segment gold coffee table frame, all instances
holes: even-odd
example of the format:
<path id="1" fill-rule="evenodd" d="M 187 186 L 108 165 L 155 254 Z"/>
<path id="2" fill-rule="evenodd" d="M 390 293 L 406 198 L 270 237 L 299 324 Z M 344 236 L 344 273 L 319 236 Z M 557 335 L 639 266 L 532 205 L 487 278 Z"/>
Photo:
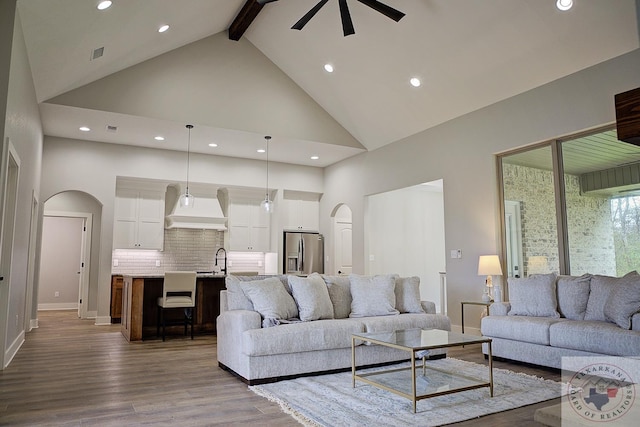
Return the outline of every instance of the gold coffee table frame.
<path id="1" fill-rule="evenodd" d="M 416 411 L 416 404 L 418 400 L 479 388 L 488 387 L 490 392 L 490 396 L 493 397 L 493 368 L 491 344 L 491 338 L 466 335 L 435 329 L 410 329 L 391 332 L 377 333 L 362 333 L 352 334 L 352 385 L 355 389 L 356 379 L 404 397 L 412 401 L 414 414 Z M 426 357 L 422 357 L 422 366 L 415 365 L 419 357 L 415 354 L 420 351 L 478 344 L 484 343 L 488 345 L 489 378 L 487 382 L 455 372 L 449 372 L 427 366 Z M 357 374 L 356 351 L 356 341 L 368 342 L 409 352 L 411 362 L 409 367 L 386 369 Z M 422 367 L 422 375 L 427 383 L 430 381 L 429 372 L 434 373 L 433 377 L 438 376 L 451 379 L 451 383 L 430 391 L 418 392 L 416 369 Z M 404 384 L 409 380 L 411 384 Z M 406 374 L 410 371 L 410 377 Z"/>

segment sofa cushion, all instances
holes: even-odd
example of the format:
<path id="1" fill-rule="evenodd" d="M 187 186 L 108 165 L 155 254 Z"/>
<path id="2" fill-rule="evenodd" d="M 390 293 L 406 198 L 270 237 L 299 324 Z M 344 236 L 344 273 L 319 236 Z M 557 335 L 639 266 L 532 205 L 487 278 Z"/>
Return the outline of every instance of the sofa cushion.
<path id="1" fill-rule="evenodd" d="M 447 316 L 438 314 L 432 314 L 428 315 L 415 313 L 407 313 L 396 316 L 376 316 L 359 318 L 358 320 L 364 324 L 365 332 L 370 333 L 394 331 L 398 330 L 419 328 L 422 329 L 434 329 L 451 330 L 450 324 L 450 320 Z"/>
<path id="2" fill-rule="evenodd" d="M 579 277 L 562 275 L 558 277 L 556 285 L 557 287 L 558 309 L 561 316 L 572 320 L 583 320 L 586 312 L 588 300 L 589 299 L 591 274 L 585 274 Z"/>
<path id="3" fill-rule="evenodd" d="M 601 321 L 573 321 L 569 320 L 551 325 L 550 330 L 550 342 L 551 346 L 618 356 L 640 356 L 640 331 L 631 331 L 619 328 L 617 325 L 607 322 Z"/>
<path id="4" fill-rule="evenodd" d="M 334 312 L 334 318 L 339 319 L 348 318 L 351 311 L 352 298 L 350 288 L 350 281 L 348 276 L 339 276 L 321 275 L 326 284 L 328 289 L 330 299 L 332 303 Z"/>
<path id="5" fill-rule="evenodd" d="M 549 334 L 549 327 L 555 323 L 567 321 L 564 319 L 545 317 L 513 316 L 496 316 L 491 315 L 481 319 L 481 329 L 482 335 L 489 337 L 507 339 L 545 345 L 549 345 L 550 341 Z"/>
<path id="6" fill-rule="evenodd" d="M 345 348 L 351 348 L 351 334 L 365 332 L 363 323 L 358 320 L 348 319 L 329 319 L 312 322 L 302 322 L 279 325 L 271 328 L 255 329 L 244 331 L 242 338 L 242 352 L 247 355 L 254 356 L 295 353 L 322 350 Z"/>
<path id="7" fill-rule="evenodd" d="M 599 275 L 594 275 L 591 280 L 590 293 L 584 320 L 607 321 L 604 312 L 604 307 L 611 292 L 616 285 L 625 281 L 625 279 L 631 276 L 637 275 L 638 273 L 634 271 L 629 273 L 622 277 L 615 277 Z"/>
<path id="8" fill-rule="evenodd" d="M 333 306 L 331 302 L 326 284 L 319 274 L 315 273 L 307 277 L 289 276 L 288 283 L 291 289 L 295 301 L 298 307 L 299 317 L 301 321 L 309 321 L 321 319 L 332 319 L 334 316 Z"/>
<path id="9" fill-rule="evenodd" d="M 511 307 L 508 315 L 513 316 L 557 317 L 561 317 L 557 311 L 556 280 L 556 275 L 552 273 L 550 274 L 538 274 L 523 278 L 508 277 L 509 295 Z"/>
<path id="10" fill-rule="evenodd" d="M 424 313 L 420 299 L 420 279 L 417 275 L 410 277 L 398 277 L 395 282 L 396 309 L 401 313 Z"/>
<path id="11" fill-rule="evenodd" d="M 400 313 L 395 307 L 396 303 L 395 292 L 395 280 L 397 276 L 391 275 L 362 276 L 353 274 L 349 276 L 352 300 L 350 317 L 382 316 L 387 315 L 396 315 Z"/>
<path id="12" fill-rule="evenodd" d="M 273 277 L 258 281 L 252 281 L 240 282 L 240 286 L 247 297 L 251 302 L 254 308 L 261 316 L 263 320 L 263 328 L 272 325 L 274 320 L 290 319 L 298 317 L 298 310 L 295 302 L 293 298 L 286 290 L 284 284 L 277 278 Z"/>
<path id="13" fill-rule="evenodd" d="M 640 275 L 632 275 L 624 277 L 622 281 L 615 286 L 611 292 L 604 306 L 604 313 L 606 320 L 615 323 L 620 327 L 624 329 L 631 329 L 631 317 L 640 311 Z"/>
<path id="14" fill-rule="evenodd" d="M 244 293 L 240 285 L 241 281 L 237 277 L 232 275 L 228 275 L 225 279 L 226 288 L 228 292 L 227 293 L 227 302 L 229 310 L 247 310 L 254 311 L 253 305 Z"/>

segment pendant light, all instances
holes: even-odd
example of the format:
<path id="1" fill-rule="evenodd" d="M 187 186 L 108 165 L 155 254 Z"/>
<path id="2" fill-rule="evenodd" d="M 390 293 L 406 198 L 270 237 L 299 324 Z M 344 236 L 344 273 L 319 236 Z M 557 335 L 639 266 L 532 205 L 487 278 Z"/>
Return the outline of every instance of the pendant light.
<path id="1" fill-rule="evenodd" d="M 192 208 L 196 199 L 189 192 L 189 180 L 190 158 L 190 148 L 191 130 L 194 126 L 190 124 L 186 125 L 186 127 L 188 130 L 188 145 L 187 164 L 186 189 L 185 193 L 180 196 L 179 202 L 181 207 L 186 208 Z"/>
<path id="2" fill-rule="evenodd" d="M 261 208 L 268 213 L 272 213 L 274 209 L 274 202 L 270 200 L 269 195 L 269 142 L 272 136 L 265 136 L 266 146 L 266 180 L 265 195 L 265 199 L 261 203 Z"/>

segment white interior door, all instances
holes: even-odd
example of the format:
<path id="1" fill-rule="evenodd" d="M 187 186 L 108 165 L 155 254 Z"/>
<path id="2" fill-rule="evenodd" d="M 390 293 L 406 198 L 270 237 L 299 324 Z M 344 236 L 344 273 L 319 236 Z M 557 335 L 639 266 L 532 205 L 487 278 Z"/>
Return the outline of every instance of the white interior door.
<path id="1" fill-rule="evenodd" d="M 334 269 L 334 274 L 341 275 L 347 275 L 352 273 L 352 233 L 351 210 L 346 205 L 342 205 L 336 214 L 334 222 L 334 254 L 335 258 Z"/>
<path id="2" fill-rule="evenodd" d="M 81 287 L 82 283 L 84 234 L 85 219 L 81 217 L 71 217 L 45 216 L 43 220 L 38 302 L 41 309 L 65 309 L 78 308 L 80 318 L 81 316 Z"/>

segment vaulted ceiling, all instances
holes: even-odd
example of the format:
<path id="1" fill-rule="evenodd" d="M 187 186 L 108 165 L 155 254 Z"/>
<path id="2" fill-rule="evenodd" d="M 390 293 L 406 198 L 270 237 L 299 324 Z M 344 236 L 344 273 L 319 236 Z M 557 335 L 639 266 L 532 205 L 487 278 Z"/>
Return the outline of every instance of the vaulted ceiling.
<path id="1" fill-rule="evenodd" d="M 18 0 L 18 9 L 46 135 L 177 150 L 186 150 L 185 123 L 194 123 L 192 151 L 237 157 L 264 158 L 255 149 L 264 146 L 263 135 L 273 134 L 270 157 L 277 161 L 322 167 L 367 150 L 373 150 L 465 114 L 638 48 L 636 0 L 574 0 L 574 8 L 563 13 L 555 7 L 555 0 L 387 0 L 383 1 L 407 15 L 396 23 L 358 1 L 348 0 L 356 34 L 343 37 L 338 0 L 330 0 L 300 32 L 290 27 L 316 4 L 318 0 L 279 0 L 264 4 L 238 41 L 229 40 L 228 29 L 249 0 L 114 0 L 109 10 L 96 10 L 97 0 Z M 420 88 L 408 84 L 411 77 L 421 78 Z M 171 25 L 168 31 L 159 34 L 156 29 L 163 24 Z M 328 74 L 322 66 L 330 62 L 336 71 Z M 102 57 L 91 59 L 97 48 L 104 48 Z M 79 132 L 79 126 L 90 126 L 92 132 Z M 156 134 L 166 137 L 162 143 L 153 139 Z M 113 133 L 106 126 L 118 127 Z"/>

